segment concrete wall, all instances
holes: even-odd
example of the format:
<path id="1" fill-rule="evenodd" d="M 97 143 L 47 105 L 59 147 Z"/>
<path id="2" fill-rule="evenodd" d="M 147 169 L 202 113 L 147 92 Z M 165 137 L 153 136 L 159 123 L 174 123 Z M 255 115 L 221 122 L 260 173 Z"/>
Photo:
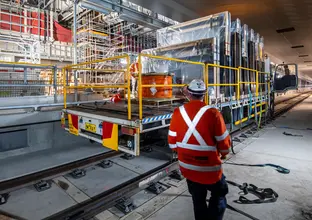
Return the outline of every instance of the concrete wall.
<path id="1" fill-rule="evenodd" d="M 62 128 L 60 122 L 62 105 L 53 108 L 53 110 L 44 108 L 40 111 L 35 111 L 31 108 L 25 108 L 5 110 L 0 110 L 0 159 L 47 149 L 60 147 L 64 148 L 77 145 L 90 144 L 88 140 L 83 138 L 70 135 Z M 54 97 L 42 96 L 36 97 L 28 97 L 2 98 L 0 101 L 0 107 L 11 106 L 36 105 L 49 104 L 54 103 Z M 93 94 L 89 95 L 83 94 L 79 94 L 79 101 L 101 100 L 103 98 L 102 94 Z M 69 94 L 67 101 L 72 103 L 74 100 L 74 94 Z M 63 97 L 58 95 L 57 99 L 59 103 L 63 102 Z"/>
<path id="2" fill-rule="evenodd" d="M 23 127 L 22 125 L 32 124 L 36 123 L 49 122 L 59 120 L 60 122 L 61 114 L 61 110 L 57 111 L 40 112 L 38 111 L 20 114 L 14 114 L 0 115 L 0 133 L 3 129 L 5 131 L 4 127 L 19 126 Z"/>
<path id="3" fill-rule="evenodd" d="M 71 135 L 62 128 L 61 127 L 60 122 L 52 122 L 50 123 L 46 123 L 23 126 L 11 127 L 13 128 L 0 129 L 0 160 L 8 157 L 34 152 L 51 148 L 64 148 L 73 146 L 76 144 L 81 146 L 83 144 L 90 144 L 88 140 L 83 138 Z"/>

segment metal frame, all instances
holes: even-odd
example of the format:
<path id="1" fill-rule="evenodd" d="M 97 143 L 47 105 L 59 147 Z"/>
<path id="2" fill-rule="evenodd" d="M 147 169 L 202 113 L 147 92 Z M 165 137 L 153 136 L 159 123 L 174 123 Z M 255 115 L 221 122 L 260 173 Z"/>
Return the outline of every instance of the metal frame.
<path id="1" fill-rule="evenodd" d="M 240 100 L 240 93 L 239 95 L 240 87 L 240 80 L 239 82 L 240 75 L 239 68 L 232 67 L 219 65 L 217 64 L 206 64 L 205 70 L 206 72 L 205 76 L 206 74 L 205 82 L 208 89 L 210 85 L 211 86 L 217 87 L 222 86 L 227 86 L 231 87 L 232 86 L 236 86 L 236 100 Z M 236 71 L 236 73 L 238 77 L 238 81 L 235 83 L 212 83 L 214 84 L 209 83 L 209 76 L 208 71 L 209 67 L 215 67 L 221 69 L 219 68 L 225 69 L 232 70 Z M 209 96 L 206 96 L 206 103 L 208 103 L 210 104 Z M 214 80 L 217 81 L 219 80 Z M 230 75 L 230 72 L 229 73 Z"/>
<path id="2" fill-rule="evenodd" d="M 9 25 L 9 29 L 0 29 L 0 41 L 4 42 L 8 44 L 7 50 L 1 52 L 0 54 L 21 57 L 33 63 L 39 63 L 42 58 L 54 60 L 60 60 L 71 61 L 72 57 L 72 52 L 71 45 L 63 44 L 58 41 L 54 41 L 53 18 L 55 12 L 51 10 L 41 9 L 40 5 L 24 7 L 24 5 L 11 0 L 6 3 L 2 1 L 0 4 L 0 13 L 10 17 L 10 21 L 0 20 L 1 22 Z M 43 12 L 47 18 L 45 27 L 41 27 L 42 18 L 40 17 Z M 29 16 L 30 12 L 34 12 L 38 13 L 38 17 L 33 17 Z M 31 20 L 39 20 L 38 25 L 34 26 Z M 37 29 L 38 34 L 31 33 L 30 30 L 33 28 Z M 12 18 L 12 16 L 20 21 L 15 23 Z M 41 32 L 46 32 L 45 36 L 40 35 Z M 15 30 L 13 27 L 20 27 Z M 13 13 L 18 11 L 21 13 Z"/>
<path id="3" fill-rule="evenodd" d="M 170 120 L 172 116 L 172 112 L 162 115 L 156 115 L 152 117 L 143 118 L 143 105 L 142 88 L 160 87 L 184 87 L 184 84 L 156 84 L 158 85 L 150 84 L 142 84 L 142 59 L 145 58 L 184 63 L 202 66 L 203 78 L 207 87 L 212 86 L 220 87 L 221 86 L 225 86 L 229 87 L 234 86 L 236 87 L 236 100 L 231 100 L 227 102 L 220 103 L 220 105 L 216 102 L 213 106 L 221 109 L 228 106 L 232 110 L 244 108 L 246 106 L 250 106 L 256 112 L 253 114 L 249 114 L 247 118 L 242 118 L 239 120 L 231 123 L 238 125 L 253 118 L 257 120 L 257 116 L 267 112 L 267 109 L 257 112 L 257 108 L 267 104 L 269 100 L 269 91 L 270 82 L 259 82 L 258 78 L 259 74 L 266 74 L 268 73 L 242 67 L 235 68 L 233 67 L 225 66 L 214 64 L 208 64 L 190 61 L 161 56 L 157 56 L 146 54 L 139 54 L 138 60 L 139 66 L 138 80 L 139 102 L 139 118 L 134 120 L 131 116 L 131 99 L 129 95 L 130 91 L 129 64 L 127 73 L 128 77 L 128 82 L 124 85 L 98 85 L 94 86 L 86 85 L 68 86 L 66 82 L 66 78 L 64 73 L 64 112 L 70 114 L 77 115 L 80 117 L 114 123 L 122 126 L 126 126 L 137 130 L 138 134 L 134 137 L 137 144 L 133 152 L 121 146 L 120 145 L 120 150 L 130 154 L 139 155 L 139 144 L 140 134 L 168 127 L 170 124 Z M 116 117 L 106 116 L 79 111 L 79 109 L 67 109 L 66 96 L 66 89 L 80 89 L 82 88 L 124 88 L 128 89 L 128 98 L 127 102 L 128 106 L 128 119 L 124 119 Z M 209 67 L 229 69 L 237 72 L 237 82 L 231 83 L 209 83 L 208 72 Z M 239 91 L 242 84 L 255 84 L 258 91 L 249 98 L 241 98 Z M 86 64 L 101 62 L 108 60 L 115 60 L 121 58 L 125 58 L 129 59 L 128 55 L 113 57 L 105 59 L 68 66 L 63 68 L 63 71 L 70 70 L 79 70 L 80 67 Z M 242 69 L 255 72 L 257 77 L 255 82 L 244 82 L 240 81 L 241 71 Z M 102 143 L 101 140 L 86 134 L 81 134 L 82 137 L 88 138 L 97 142 Z M 259 85 L 267 85 L 265 91 L 261 90 L 259 96 Z M 208 104 L 210 99 L 206 96 L 204 101 Z"/>
<path id="4" fill-rule="evenodd" d="M 96 88 L 103 88 L 101 89 L 110 88 L 122 88 L 127 89 L 127 94 L 129 98 L 130 96 L 130 59 L 129 55 L 121 55 L 123 56 L 118 56 L 87 62 L 77 64 L 69 65 L 65 67 L 62 69 L 63 75 L 64 102 L 64 106 L 65 110 L 67 108 L 67 104 L 66 100 L 67 96 L 67 90 L 70 89 L 75 89 L 75 95 L 77 95 L 77 89 Z M 79 85 L 76 83 L 77 79 L 77 75 L 75 74 L 74 73 L 75 81 L 75 86 L 69 86 L 67 80 L 68 70 L 74 70 L 76 71 L 80 69 L 79 67 L 90 64 L 96 64 L 102 62 L 118 60 L 120 60 L 121 59 L 126 59 L 126 70 L 118 70 L 124 72 L 127 83 L 122 85 L 102 85 L 104 84 L 96 85 Z M 128 98 L 128 120 L 131 120 L 131 100 L 132 99 Z M 93 71 L 97 71 L 97 69 L 93 69 Z M 112 71 L 116 71 L 114 68 Z M 86 68 L 81 68 L 84 69 Z"/>
<path id="5" fill-rule="evenodd" d="M 178 22 L 172 20 L 162 15 L 156 13 L 148 9 L 144 8 L 129 1 L 124 1 L 126 0 L 121 1 L 101 0 L 86 0 L 82 2 L 82 6 L 85 8 L 97 11 L 104 14 L 108 14 L 109 12 L 113 11 L 117 12 L 121 14 L 121 19 L 143 25 L 148 28 L 155 29 L 166 27 L 170 25 L 178 23 Z"/>
<path id="6" fill-rule="evenodd" d="M 167 57 L 161 56 L 157 56 L 146 54 L 139 54 L 138 62 L 139 64 L 139 72 L 138 76 L 139 80 L 138 81 L 139 101 L 139 119 L 141 120 L 143 119 L 143 115 L 142 96 L 142 88 L 161 87 L 183 87 L 186 85 L 182 84 L 172 84 L 164 85 L 159 84 L 155 85 L 149 84 L 142 85 L 142 57 L 161 60 L 172 61 L 182 63 L 192 64 L 195 65 L 199 65 L 203 67 L 203 76 L 204 80 L 206 78 L 205 75 L 206 75 L 205 70 L 205 64 L 200 62 L 196 62 Z"/>
<path id="7" fill-rule="evenodd" d="M 57 103 L 57 93 L 58 87 L 63 86 L 59 84 L 57 84 L 57 70 L 56 66 L 52 65 L 38 64 L 34 64 L 22 62 L 6 62 L 0 61 L 0 67 L 7 68 L 20 68 L 25 70 L 19 74 L 22 74 L 23 82 L 22 84 L 11 84 L 13 83 L 7 84 L 0 84 L 0 88 L 3 87 L 13 87 L 12 90 L 19 87 L 53 87 L 54 91 L 54 103 Z M 50 70 L 52 71 L 52 78 L 50 83 L 44 84 L 32 84 L 28 83 L 28 78 L 27 80 L 28 74 L 27 68 L 33 69 Z M 0 79 L 1 81 L 1 76 Z"/>

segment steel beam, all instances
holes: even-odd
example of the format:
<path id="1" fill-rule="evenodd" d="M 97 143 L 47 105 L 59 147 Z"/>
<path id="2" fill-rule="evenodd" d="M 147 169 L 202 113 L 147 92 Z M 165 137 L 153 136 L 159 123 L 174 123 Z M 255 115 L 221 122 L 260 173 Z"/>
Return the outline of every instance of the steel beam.
<path id="1" fill-rule="evenodd" d="M 73 55 L 73 64 L 77 64 L 77 52 L 78 54 L 77 47 L 77 8 L 78 0 L 74 0 L 74 9 L 73 13 L 74 17 L 73 26 L 73 44 L 74 48 Z M 74 71 L 74 83 L 76 87 L 78 84 L 78 75 L 77 71 Z M 75 90 L 75 100 L 77 103 L 78 99 L 78 92 L 76 88 Z"/>
<path id="2" fill-rule="evenodd" d="M 153 29 L 157 29 L 166 27 L 170 25 L 172 25 L 157 18 L 157 13 L 153 12 L 150 14 L 146 14 L 142 12 L 133 9 L 129 7 L 122 3 L 124 1 L 118 0 L 85 0 L 81 2 L 81 6 L 86 8 L 88 9 L 95 10 L 101 13 L 107 14 L 109 11 L 113 11 L 117 12 L 121 15 L 121 19 L 134 23 L 140 24 L 146 27 Z"/>

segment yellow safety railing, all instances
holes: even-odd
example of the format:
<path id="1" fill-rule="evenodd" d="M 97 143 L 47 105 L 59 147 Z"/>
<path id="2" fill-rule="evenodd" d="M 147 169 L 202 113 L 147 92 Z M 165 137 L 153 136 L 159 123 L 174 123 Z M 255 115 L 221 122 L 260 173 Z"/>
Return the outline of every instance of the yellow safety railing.
<path id="1" fill-rule="evenodd" d="M 205 64 L 200 62 L 196 62 L 192 61 L 184 60 L 173 58 L 162 56 L 157 56 L 146 54 L 139 54 L 138 62 L 139 64 L 138 84 L 139 98 L 139 119 L 142 119 L 143 117 L 143 113 L 142 88 L 161 87 L 183 87 L 187 85 L 183 84 L 162 84 L 164 85 L 158 84 L 157 85 L 151 84 L 142 84 L 142 58 L 145 57 L 151 59 L 163 60 L 168 61 L 176 62 L 181 63 L 190 64 L 202 66 L 203 70 L 202 70 L 204 81 L 206 77 Z"/>
<path id="2" fill-rule="evenodd" d="M 244 84 L 249 84 L 247 85 L 255 84 L 256 86 L 256 97 L 260 96 L 259 95 L 259 85 L 267 85 L 268 91 L 264 91 L 264 93 L 268 93 L 269 95 L 270 89 L 270 82 L 259 82 L 259 74 L 269 74 L 269 73 L 247 68 L 243 67 L 238 67 L 240 75 L 241 77 L 241 70 L 252 71 L 250 72 L 255 72 L 256 76 L 256 81 L 254 82 L 239 82 L 239 85 Z M 259 115 L 266 112 L 266 110 L 260 110 L 262 111 L 255 113 L 257 114 L 252 114 L 248 117 L 242 118 L 242 119 L 235 122 L 235 123 L 233 124 L 238 125 L 242 123 L 245 122 L 250 119 L 256 117 L 256 115 Z M 255 101 L 255 106 L 252 106 L 253 110 L 254 109 L 261 106 L 269 104 L 267 102 L 263 102 L 257 105 Z M 239 90 L 240 92 L 240 89 Z M 261 92 L 262 94 L 262 91 Z"/>
<path id="3" fill-rule="evenodd" d="M 0 61 L 0 64 L 17 65 L 16 66 L 20 65 L 21 66 L 27 66 L 42 67 L 54 67 L 53 65 L 49 64 L 36 64 L 24 62 L 12 62 L 4 61 Z"/>
<path id="4" fill-rule="evenodd" d="M 239 76 L 243 75 L 242 74 L 242 70 L 250 71 L 255 73 L 256 75 L 256 81 L 239 81 L 240 86 L 242 85 L 240 84 L 255 85 L 256 85 L 256 91 L 259 91 L 257 90 L 258 84 L 258 71 L 253 69 L 242 67 L 238 67 L 239 71 Z M 257 93 L 256 96 L 258 96 Z"/>
<path id="5" fill-rule="evenodd" d="M 266 81 L 268 82 L 259 82 L 258 80 L 258 86 L 261 85 L 259 86 L 263 85 L 267 85 L 267 86 L 264 92 L 266 93 L 266 91 L 269 95 L 270 91 L 270 80 Z M 258 77 L 256 78 L 259 78 L 259 75 L 268 75 L 271 73 L 258 71 Z"/>
<path id="6" fill-rule="evenodd" d="M 66 102 L 67 104 L 67 90 L 70 89 L 83 89 L 92 88 L 101 89 L 118 88 L 122 88 L 127 89 L 127 95 L 128 101 L 127 99 L 128 111 L 128 120 L 131 120 L 132 112 L 131 106 L 130 89 L 130 59 L 129 55 L 120 55 L 122 56 L 118 56 L 101 59 L 77 64 L 65 66 L 62 70 L 63 76 L 63 84 L 64 102 L 64 106 L 65 110 L 67 107 Z M 69 70 L 70 71 L 85 71 L 98 72 L 109 72 L 107 73 L 116 72 L 122 72 L 124 73 L 124 77 L 125 83 L 123 84 L 113 84 L 87 85 L 83 84 L 73 86 L 69 85 L 67 85 L 67 81 L 66 78 Z M 83 66 L 87 65 L 101 63 L 109 61 L 116 61 L 121 59 L 126 59 L 126 69 L 98 69 L 86 68 Z"/>
<path id="7" fill-rule="evenodd" d="M 206 75 L 205 79 L 205 83 L 208 89 L 209 86 L 235 86 L 236 88 L 236 99 L 238 100 L 240 99 L 240 95 L 239 91 L 240 87 L 239 80 L 240 76 L 239 73 L 239 69 L 234 67 L 224 66 L 216 64 L 206 64 L 205 71 L 205 75 Z M 235 83 L 209 83 L 209 67 L 216 67 L 216 68 L 232 70 L 236 71 L 237 78 L 237 82 Z M 205 103 L 209 103 L 209 95 L 206 95 L 205 101 L 207 102 Z M 230 71 L 229 74 L 231 74 Z"/>
<path id="8" fill-rule="evenodd" d="M 240 120 L 235 122 L 235 125 L 239 125 L 244 122 L 248 121 L 250 119 L 255 117 L 255 114 L 251 114 L 250 117 L 246 117 Z M 265 110 L 260 111 L 262 112 L 257 112 L 257 115 L 259 115 L 266 112 Z"/>
<path id="9" fill-rule="evenodd" d="M 124 88 L 127 92 L 128 120 L 131 120 L 132 112 L 130 93 L 131 93 L 130 86 L 130 58 L 127 54 L 126 55 L 118 56 L 87 62 L 67 66 L 62 69 L 63 81 L 64 109 L 66 108 L 67 92 L 70 89 L 104 88 L 102 89 L 113 88 Z M 164 61 L 182 63 L 200 66 L 202 67 L 202 75 L 207 88 L 211 86 L 222 86 L 235 87 L 236 94 L 235 97 L 237 101 L 240 100 L 240 90 L 242 85 L 247 84 L 256 86 L 256 96 L 259 96 L 259 86 L 264 85 L 268 85 L 268 90 L 263 92 L 268 92 L 270 88 L 270 82 L 259 82 L 259 74 L 268 74 L 257 70 L 241 67 L 238 68 L 213 64 L 206 64 L 201 62 L 197 62 L 162 56 L 158 56 L 146 54 L 139 54 L 138 61 L 138 90 L 139 112 L 139 119 L 143 120 L 143 88 L 162 87 L 166 88 L 182 87 L 187 86 L 184 84 L 143 84 L 142 81 L 143 67 L 142 63 L 147 59 Z M 125 77 L 124 80 L 124 84 L 87 85 L 85 84 L 68 85 L 66 79 L 68 71 L 87 71 L 108 73 L 115 72 L 123 72 Z M 209 83 L 209 67 L 231 70 L 228 74 L 233 74 L 233 70 L 237 79 L 231 83 Z M 110 61 L 118 60 L 121 59 L 126 59 L 126 69 L 98 69 L 86 68 L 85 65 L 100 63 Z M 255 73 L 255 81 L 247 82 L 241 81 L 242 70 L 251 71 Z M 266 110 L 253 114 L 248 117 L 235 122 L 235 125 L 239 124 L 255 116 L 255 114 L 262 114 Z M 255 103 L 254 108 L 264 105 L 268 105 L 266 101 L 261 103 Z M 209 104 L 209 96 L 205 95 L 205 102 Z"/>

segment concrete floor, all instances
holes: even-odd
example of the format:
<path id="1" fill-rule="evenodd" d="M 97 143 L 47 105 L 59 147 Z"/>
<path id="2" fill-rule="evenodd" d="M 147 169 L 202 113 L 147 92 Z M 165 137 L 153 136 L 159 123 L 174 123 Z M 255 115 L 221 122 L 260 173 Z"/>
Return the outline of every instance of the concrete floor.
<path id="1" fill-rule="evenodd" d="M 311 187 L 312 179 L 312 131 L 306 128 L 312 128 L 312 96 L 287 113 L 282 116 L 243 143 L 239 144 L 235 149 L 240 150 L 236 155 L 232 155 L 229 161 L 239 163 L 249 163 L 253 164 L 262 163 L 272 163 L 280 165 L 290 169 L 290 174 L 280 174 L 272 168 L 262 168 L 235 166 L 224 164 L 224 172 L 228 179 L 240 183 L 246 182 L 251 183 L 261 188 L 271 188 L 279 194 L 279 199 L 274 203 L 245 205 L 233 203 L 239 196 L 237 187 L 229 186 L 230 191 L 227 197 L 229 204 L 261 220 L 305 220 L 312 219 L 312 191 Z M 191 197 L 188 192 L 184 180 L 179 187 L 172 187 L 137 209 L 129 215 L 121 219 L 126 220 L 137 220 L 141 219 L 156 220 L 190 220 L 194 219 Z M 227 209 L 224 218 L 226 220 L 247 220 L 248 218 Z M 285 136 L 283 132 L 302 135 L 302 137 Z M 99 215 L 98 220 L 109 219 L 116 219 L 114 218 L 101 218 Z"/>

